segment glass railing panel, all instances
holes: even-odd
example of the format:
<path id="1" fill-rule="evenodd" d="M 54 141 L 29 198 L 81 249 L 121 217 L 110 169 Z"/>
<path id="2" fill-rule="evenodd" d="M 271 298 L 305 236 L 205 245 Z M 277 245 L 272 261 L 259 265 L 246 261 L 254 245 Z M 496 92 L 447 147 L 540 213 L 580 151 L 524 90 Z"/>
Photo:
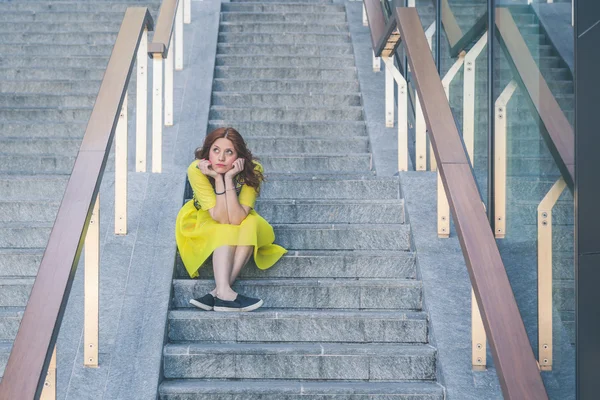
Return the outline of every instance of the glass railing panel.
<path id="1" fill-rule="evenodd" d="M 546 129 L 533 104 L 541 102 L 543 77 L 559 103 L 572 87 L 562 82 L 563 72 L 556 69 L 560 62 L 553 59 L 546 42 L 547 38 L 540 26 L 532 6 L 521 5 L 508 7 L 514 21 L 528 48 L 530 55 L 520 53 L 518 57 L 532 57 L 538 67 L 542 78 L 530 80 L 528 91 L 501 39 L 495 47 L 494 66 L 495 180 L 495 227 L 498 244 L 533 350 L 539 362 L 546 387 L 550 399 L 575 399 L 574 304 L 574 204 L 571 192 L 565 183 L 559 169 L 560 159 L 548 149 Z"/>

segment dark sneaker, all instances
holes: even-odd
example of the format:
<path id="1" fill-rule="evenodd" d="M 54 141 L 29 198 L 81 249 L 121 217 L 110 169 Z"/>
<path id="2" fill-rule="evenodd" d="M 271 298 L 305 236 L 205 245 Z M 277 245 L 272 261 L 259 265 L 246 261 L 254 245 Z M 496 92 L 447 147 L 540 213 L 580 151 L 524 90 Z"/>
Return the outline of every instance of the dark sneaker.
<path id="1" fill-rule="evenodd" d="M 199 308 L 208 311 L 212 311 L 215 304 L 215 297 L 209 293 L 202 297 L 197 299 L 192 299 L 188 302 L 193 305 Z"/>
<path id="2" fill-rule="evenodd" d="M 241 311 L 251 311 L 257 309 L 263 305 L 263 300 L 248 297 L 238 294 L 235 300 L 231 301 L 222 300 L 218 298 L 215 298 L 214 309 L 216 311 L 232 312 Z"/>

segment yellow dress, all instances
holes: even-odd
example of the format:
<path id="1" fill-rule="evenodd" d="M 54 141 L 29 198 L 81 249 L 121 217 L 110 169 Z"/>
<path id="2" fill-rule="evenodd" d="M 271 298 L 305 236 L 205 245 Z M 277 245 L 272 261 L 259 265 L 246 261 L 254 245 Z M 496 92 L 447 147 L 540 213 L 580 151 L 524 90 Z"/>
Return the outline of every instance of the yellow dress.
<path id="1" fill-rule="evenodd" d="M 255 204 L 257 193 L 255 189 L 246 185 L 242 185 L 237 198 L 241 204 L 252 208 L 248 215 L 240 225 L 222 224 L 213 220 L 208 210 L 216 206 L 216 196 L 213 188 L 208 178 L 197 167 L 197 159 L 187 168 L 188 178 L 194 193 L 194 198 L 184 204 L 178 214 L 176 222 L 176 240 L 180 255 L 191 278 L 197 277 L 199 269 L 216 248 L 226 245 L 233 246 L 254 246 L 254 258 L 256 266 L 261 269 L 267 269 L 274 265 L 287 251 L 280 246 L 273 244 L 275 237 L 273 227 L 253 209 Z M 255 168 L 262 172 L 262 166 L 256 162 Z"/>

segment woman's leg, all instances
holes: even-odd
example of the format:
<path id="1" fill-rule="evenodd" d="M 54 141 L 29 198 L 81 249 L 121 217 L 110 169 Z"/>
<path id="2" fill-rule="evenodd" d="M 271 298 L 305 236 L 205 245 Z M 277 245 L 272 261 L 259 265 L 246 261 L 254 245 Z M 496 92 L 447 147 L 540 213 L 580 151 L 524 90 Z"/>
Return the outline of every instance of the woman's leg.
<path id="1" fill-rule="evenodd" d="M 231 288 L 230 279 L 234 262 L 235 246 L 223 246 L 214 250 L 212 257 L 215 282 L 216 286 L 216 293 L 211 292 L 219 298 L 223 300 L 233 300 L 237 297 L 237 293 Z"/>
<path id="2" fill-rule="evenodd" d="M 234 251 L 233 266 L 231 271 L 229 283 L 233 285 L 242 268 L 246 265 L 253 253 L 254 246 L 236 246 Z"/>

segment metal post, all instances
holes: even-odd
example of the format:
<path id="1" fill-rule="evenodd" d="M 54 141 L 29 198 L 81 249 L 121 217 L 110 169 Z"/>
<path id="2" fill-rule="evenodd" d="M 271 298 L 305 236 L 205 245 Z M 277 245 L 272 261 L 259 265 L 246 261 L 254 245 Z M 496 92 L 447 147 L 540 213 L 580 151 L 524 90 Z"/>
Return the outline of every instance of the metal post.
<path id="1" fill-rule="evenodd" d="M 381 65 L 380 58 L 375 56 L 375 54 L 373 51 L 373 71 L 375 72 L 379 72 L 381 68 Z"/>
<path id="2" fill-rule="evenodd" d="M 163 100 L 163 57 L 159 54 L 154 54 L 153 59 L 153 86 L 152 129 L 152 173 L 160 173 L 162 170 L 162 150 Z"/>
<path id="3" fill-rule="evenodd" d="M 184 23 L 186 24 L 190 24 L 191 22 L 191 0 L 183 0 L 184 2 Z"/>
<path id="4" fill-rule="evenodd" d="M 395 95 L 394 91 L 394 81 L 391 70 L 387 65 L 389 61 L 386 62 L 384 57 L 384 63 L 386 64 L 385 73 L 385 126 L 391 129 L 394 125 L 394 99 Z M 391 61 L 393 64 L 393 58 L 392 56 Z"/>
<path id="5" fill-rule="evenodd" d="M 553 286 L 552 267 L 553 254 L 552 241 L 552 210 L 567 185 L 562 176 L 552 187 L 540 203 L 537 210 L 538 230 L 538 333 L 539 359 L 540 369 L 544 371 L 552 371 L 553 357 L 552 306 L 552 290 Z"/>
<path id="6" fill-rule="evenodd" d="M 427 147 L 426 124 L 418 94 L 415 90 L 415 156 L 416 162 L 415 169 L 418 171 L 426 171 L 427 167 Z"/>
<path id="7" fill-rule="evenodd" d="M 471 161 L 474 166 L 474 148 L 475 94 L 475 89 L 476 59 L 486 45 L 487 41 L 487 33 L 485 33 L 465 56 L 464 84 L 463 107 L 463 138 L 467 152 Z"/>
<path id="8" fill-rule="evenodd" d="M 507 151 L 506 147 L 507 127 L 508 114 L 507 109 L 508 104 L 517 87 L 517 84 L 513 79 L 506 87 L 496 101 L 495 106 L 495 133 L 494 137 L 495 141 L 495 167 L 494 171 L 495 177 L 494 181 L 495 189 L 495 197 L 494 208 L 495 220 L 494 229 L 495 237 L 499 239 L 504 238 L 506 233 L 506 155 Z"/>
<path id="9" fill-rule="evenodd" d="M 441 68 L 441 29 L 442 11 L 441 0 L 437 0 L 437 8 L 435 25 L 436 27 L 436 46 L 435 57 L 438 74 L 440 74 Z"/>
<path id="10" fill-rule="evenodd" d="M 433 23 L 432 23 L 425 33 L 428 43 L 430 50 L 432 50 L 432 44 L 433 36 L 437 29 L 435 24 Z M 437 163 L 435 157 L 433 153 L 433 148 L 430 142 L 429 151 L 429 156 L 430 170 L 432 171 L 436 171 L 437 169 Z M 438 74 L 439 72 L 439 67 L 438 69 Z"/>
<path id="11" fill-rule="evenodd" d="M 366 9 L 363 1 L 363 9 L 362 20 L 363 26 L 367 27 L 368 25 L 368 20 L 366 12 Z"/>
<path id="12" fill-rule="evenodd" d="M 184 37 L 183 36 L 183 0 L 179 0 L 176 13 L 175 28 L 175 69 L 179 71 L 183 69 L 183 48 L 184 50 L 183 41 Z"/>
<path id="13" fill-rule="evenodd" d="M 473 290 L 471 290 L 472 298 L 471 305 L 472 303 L 472 363 L 473 369 L 478 371 L 485 370 L 487 358 L 486 352 L 487 340 L 478 304 Z"/>
<path id="14" fill-rule="evenodd" d="M 386 74 L 388 70 L 398 85 L 398 167 L 398 171 L 408 171 L 408 97 L 407 82 L 395 66 L 393 57 L 382 57 L 386 68 Z"/>
<path id="15" fill-rule="evenodd" d="M 56 400 L 56 347 L 55 345 L 50 363 L 48 367 L 47 375 L 44 383 L 44 387 L 40 396 L 40 400 Z"/>
<path id="16" fill-rule="evenodd" d="M 487 58 L 488 62 L 487 79 L 488 113 L 488 166 L 487 175 L 488 179 L 487 186 L 487 206 L 488 218 L 490 225 L 493 229 L 495 218 L 494 214 L 495 210 L 494 201 L 495 203 L 494 192 L 495 188 L 494 181 L 495 144 L 494 133 L 495 120 L 494 115 L 494 104 L 495 100 L 494 89 L 494 54 L 495 26 L 495 0 L 488 0 L 488 28 L 488 49 Z"/>
<path id="17" fill-rule="evenodd" d="M 440 174 L 438 171 L 437 188 L 437 206 L 438 222 L 437 226 L 438 232 L 438 237 L 443 238 L 448 238 L 450 233 L 450 209 L 445 190 L 443 186 Z M 464 64 L 465 52 L 461 52 L 457 60 L 449 70 L 442 80 L 442 84 L 449 103 L 450 101 L 450 85 Z M 432 161 L 435 157 L 432 151 Z"/>
<path id="18" fill-rule="evenodd" d="M 99 212 L 100 196 L 97 195 L 85 240 L 84 285 L 84 366 L 89 367 L 98 367 L 98 349 L 99 327 L 99 260 L 100 262 L 99 249 L 100 238 L 99 225 L 100 217 Z"/>
<path id="19" fill-rule="evenodd" d="M 147 114 L 148 78 L 147 74 L 148 66 L 148 56 L 147 52 L 148 32 L 147 28 L 143 32 L 140 42 L 137 55 L 136 108 L 136 172 L 146 172 L 146 159 L 147 137 Z"/>
<path id="20" fill-rule="evenodd" d="M 115 235 L 127 235 L 127 176 L 128 154 L 128 118 L 127 114 L 128 98 L 128 92 L 126 92 L 115 134 Z"/>
<path id="21" fill-rule="evenodd" d="M 169 50 L 165 61 L 164 82 L 165 80 L 164 89 L 164 118 L 165 118 L 164 122 L 165 126 L 173 126 L 173 95 L 174 89 L 173 85 L 174 63 L 174 57 L 175 49 L 173 45 L 175 40 L 171 34 Z"/>

